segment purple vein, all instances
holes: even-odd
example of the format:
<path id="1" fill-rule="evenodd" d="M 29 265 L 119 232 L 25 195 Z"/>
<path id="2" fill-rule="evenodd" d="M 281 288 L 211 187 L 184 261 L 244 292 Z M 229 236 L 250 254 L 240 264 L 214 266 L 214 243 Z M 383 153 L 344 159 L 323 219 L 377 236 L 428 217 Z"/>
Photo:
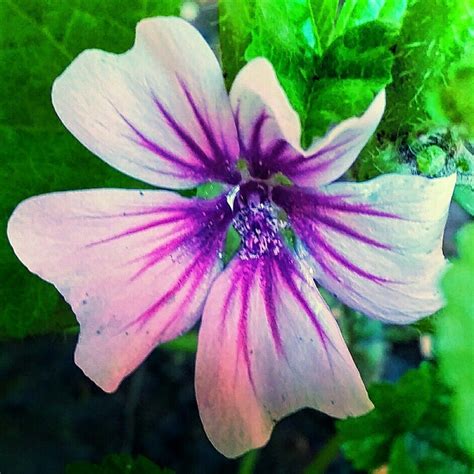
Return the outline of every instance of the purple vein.
<path id="1" fill-rule="evenodd" d="M 238 334 L 237 345 L 238 349 L 237 354 L 237 364 L 238 362 L 238 354 L 243 353 L 244 361 L 245 361 L 248 377 L 254 392 L 256 395 L 256 389 L 253 378 L 251 368 L 251 364 L 248 346 L 248 324 L 249 302 L 250 287 L 254 277 L 254 272 L 249 271 L 245 274 L 241 288 L 241 299 L 242 307 L 240 317 L 238 323 Z"/>
<path id="2" fill-rule="evenodd" d="M 183 141 L 191 152 L 193 152 L 196 158 L 207 168 L 212 170 L 215 165 L 209 158 L 203 150 L 192 137 L 172 116 L 164 106 L 152 92 L 153 101 L 158 108 L 169 125 L 173 130 Z"/>
<path id="3" fill-rule="evenodd" d="M 384 283 L 397 283 L 397 282 L 378 276 L 364 270 L 358 266 L 352 263 L 345 257 L 328 244 L 325 240 L 318 232 L 313 230 L 314 231 L 312 238 L 318 247 L 312 248 L 313 252 L 313 256 L 320 263 L 320 252 L 315 252 L 316 249 L 321 250 L 347 269 L 353 273 L 379 284 Z"/>
<path id="4" fill-rule="evenodd" d="M 193 229 L 164 244 L 154 249 L 147 254 L 141 257 L 134 259 L 129 263 L 134 263 L 139 260 L 146 259 L 150 259 L 130 278 L 130 282 L 134 281 L 144 274 L 158 263 L 164 258 L 168 256 L 179 247 L 182 245 L 186 238 L 191 236 L 193 232 Z"/>
<path id="5" fill-rule="evenodd" d="M 149 320 L 159 309 L 164 303 L 168 301 L 174 296 L 184 289 L 186 283 L 189 279 L 194 268 L 198 265 L 201 253 L 198 253 L 193 260 L 183 271 L 174 285 L 154 303 L 130 323 L 126 325 L 124 329 L 127 329 L 132 326 L 138 324 L 143 327 Z"/>
<path id="6" fill-rule="evenodd" d="M 345 202 L 340 198 L 345 197 L 352 197 L 350 196 L 334 196 L 315 195 L 312 203 L 317 207 L 319 207 L 353 213 L 367 215 L 377 217 L 382 217 L 394 219 L 403 219 L 403 218 L 395 214 L 378 210 L 364 204 L 354 204 Z"/>
<path id="7" fill-rule="evenodd" d="M 315 159 L 321 156 L 335 151 L 344 146 L 349 144 L 355 140 L 353 139 L 357 139 L 357 136 L 349 139 L 345 141 L 324 147 L 321 148 L 311 155 L 307 156 L 302 155 L 292 161 L 292 165 L 297 166 L 310 162 Z M 338 156 L 330 160 L 332 161 L 338 158 Z"/>
<path id="8" fill-rule="evenodd" d="M 253 127 L 249 142 L 249 146 L 247 151 L 250 155 L 252 166 L 255 169 L 259 155 L 261 154 L 261 136 L 262 130 L 264 123 L 270 118 L 265 112 L 261 112 L 253 125 Z"/>
<path id="9" fill-rule="evenodd" d="M 166 224 L 175 223 L 186 218 L 186 216 L 180 216 L 178 217 L 174 216 L 172 217 L 164 218 L 153 221 L 146 224 L 130 228 L 120 233 L 107 238 L 103 239 L 90 243 L 85 246 L 87 248 L 93 247 L 102 244 L 107 243 L 126 237 L 130 236 L 147 231 Z"/>
<path id="10" fill-rule="evenodd" d="M 177 79 L 196 118 L 201 128 L 207 139 L 210 146 L 214 153 L 214 158 L 223 160 L 224 162 L 228 162 L 229 160 L 217 142 L 216 138 L 207 120 L 204 119 L 187 87 L 181 79 L 178 76 Z"/>
<path id="11" fill-rule="evenodd" d="M 193 272 L 194 278 L 190 282 L 191 287 L 186 295 L 183 299 L 181 303 L 173 314 L 162 328 L 158 337 L 159 338 L 172 326 L 182 317 L 184 312 L 183 309 L 190 304 L 192 298 L 195 296 L 197 288 L 199 287 L 202 282 L 202 278 L 204 273 L 210 268 L 210 262 L 211 258 L 208 257 L 202 265 L 203 269 L 201 271 Z"/>
<path id="12" fill-rule="evenodd" d="M 316 221 L 340 233 L 348 236 L 367 244 L 372 245 L 378 248 L 390 250 L 393 248 L 390 245 L 384 244 L 378 241 L 360 233 L 355 230 L 349 226 L 339 221 L 328 216 L 318 213 L 312 216 L 313 222 Z"/>
<path id="13" fill-rule="evenodd" d="M 194 173 L 199 172 L 205 172 L 207 169 L 196 167 L 189 163 L 184 160 L 175 154 L 163 148 L 156 143 L 151 140 L 147 137 L 141 132 L 124 116 L 119 112 L 117 112 L 129 127 L 136 135 L 141 141 L 133 140 L 133 141 L 146 149 L 166 160 L 177 165 L 190 170 Z"/>
<path id="14" fill-rule="evenodd" d="M 304 310 L 308 316 L 320 339 L 327 353 L 327 348 L 326 344 L 328 337 L 318 321 L 316 316 L 306 300 L 297 288 L 295 283 L 293 280 L 293 276 L 296 271 L 292 262 L 288 262 L 289 258 L 278 259 L 277 264 L 282 282 L 288 288 L 290 292 Z M 289 273 L 289 277 L 285 276 Z"/>
<path id="15" fill-rule="evenodd" d="M 242 273 L 238 273 L 237 275 L 233 274 L 227 294 L 225 297 L 224 303 L 222 307 L 221 318 L 219 322 L 219 330 L 221 338 L 223 341 L 225 325 L 229 314 L 229 308 L 235 297 L 238 291 L 239 286 L 242 278 Z"/>
<path id="16" fill-rule="evenodd" d="M 273 284 L 272 278 L 274 277 L 273 264 L 271 260 L 265 260 L 263 271 L 263 276 L 260 271 L 261 280 L 263 287 L 263 296 L 267 321 L 268 324 L 271 331 L 272 337 L 276 351 L 279 356 L 283 355 L 283 348 L 280 334 L 277 319 L 277 314 L 275 306 Z"/>

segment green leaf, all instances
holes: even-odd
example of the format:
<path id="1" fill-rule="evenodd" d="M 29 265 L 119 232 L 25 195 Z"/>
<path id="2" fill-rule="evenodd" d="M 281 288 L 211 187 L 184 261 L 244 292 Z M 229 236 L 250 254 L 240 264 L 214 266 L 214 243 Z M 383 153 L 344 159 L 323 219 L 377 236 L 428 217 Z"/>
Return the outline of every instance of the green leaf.
<path id="1" fill-rule="evenodd" d="M 466 474 L 470 473 L 470 462 L 460 449 L 449 425 L 449 405 L 451 393 L 439 381 L 435 368 L 424 362 L 419 369 L 409 371 L 395 384 L 375 384 L 369 390 L 369 394 L 375 406 L 374 410 L 366 415 L 337 422 L 338 432 L 342 439 L 342 448 L 345 455 L 357 469 L 371 470 L 389 462 L 389 472 L 399 474 L 414 472 L 440 474 L 447 472 Z"/>
<path id="2" fill-rule="evenodd" d="M 254 21 L 255 3 L 256 0 L 218 0 L 219 22 L 219 36 L 221 52 L 221 58 L 224 75 L 228 89 L 229 89 L 238 72 L 246 63 L 245 56 L 245 52 L 251 40 L 251 32 Z"/>
<path id="3" fill-rule="evenodd" d="M 28 273 L 15 256 L 7 241 L 5 229 L 8 217 L 18 203 L 27 197 L 53 191 L 99 187 L 113 187 L 147 188 L 144 184 L 122 175 L 91 154 L 64 128 L 54 112 L 51 103 L 51 87 L 54 80 L 83 48 L 100 48 L 116 52 L 127 50 L 133 44 L 135 24 L 144 17 L 162 14 L 177 14 L 181 1 L 173 0 L 154 2 L 128 0 L 121 2 L 119 9 L 115 3 L 96 0 L 5 0 L 0 3 L 0 72 L 2 79 L 2 93 L 0 97 L 0 158 L 2 165 L 0 173 L 0 186 L 2 190 L 0 201 L 1 228 L 0 237 L 0 267 L 2 314 L 0 321 L 0 337 L 23 337 L 27 335 L 56 331 L 74 324 L 72 313 L 54 288 Z"/>
<path id="4" fill-rule="evenodd" d="M 265 57 L 273 64 L 279 80 L 293 107 L 299 114 L 303 127 L 303 145 L 308 146 L 314 137 L 323 135 L 329 126 L 349 117 L 363 113 L 376 94 L 391 81 L 391 71 L 393 56 L 390 50 L 397 38 L 400 19 L 404 11 L 404 2 L 398 3 L 398 9 L 393 1 L 382 1 L 370 15 L 358 12 L 361 7 L 357 5 L 352 24 L 340 18 L 343 13 L 351 19 L 350 2 L 346 2 L 339 15 L 340 29 L 335 35 L 334 24 L 338 15 L 337 0 L 314 1 L 306 0 L 253 0 L 249 2 L 240 1 L 220 0 L 220 34 L 223 63 L 229 87 L 240 68 L 248 61 L 259 56 Z M 382 16 L 385 22 L 371 21 Z M 368 8 L 369 2 L 361 2 Z"/>
<path id="5" fill-rule="evenodd" d="M 316 67 L 315 77 L 310 90 L 305 123 L 304 145 L 309 145 L 314 137 L 323 135 L 329 126 L 349 117 L 363 113 L 378 92 L 391 81 L 391 70 L 393 62 L 393 54 L 389 51 L 397 37 L 397 28 L 380 22 L 374 21 L 349 30 L 345 35 L 334 41 Z"/>
<path id="6" fill-rule="evenodd" d="M 381 383 L 373 385 L 369 391 L 369 395 L 375 406 L 373 411 L 361 417 L 348 419 L 338 423 L 338 430 L 343 439 L 342 448 L 347 458 L 351 460 L 357 469 L 373 469 L 387 461 L 391 443 L 395 437 L 413 428 L 421 417 L 428 407 L 431 391 L 429 367 L 424 365 L 418 371 L 413 370 L 404 375 L 396 384 Z"/>
<path id="7" fill-rule="evenodd" d="M 469 224 L 458 233 L 458 243 L 459 259 L 454 261 L 442 280 L 442 290 L 448 302 L 437 320 L 436 351 L 440 361 L 440 370 L 442 378 L 453 390 L 452 410 L 453 422 L 460 440 L 466 449 L 474 459 L 474 426 L 472 422 L 474 418 L 474 372 L 471 365 L 474 360 L 474 346 L 473 341 L 474 327 L 474 224 Z"/>
<path id="8" fill-rule="evenodd" d="M 310 11 L 306 0 L 219 0 L 219 32 L 223 66 L 227 84 L 229 89 L 238 72 L 247 62 L 256 57 L 266 57 L 273 65 L 279 79 L 297 113 L 304 114 L 306 85 L 313 63 L 314 52 L 309 44 L 306 26 L 310 23 Z"/>
<path id="9" fill-rule="evenodd" d="M 299 0 L 280 1 L 270 0 L 255 0 L 254 22 L 251 31 L 251 41 L 245 52 L 246 61 L 262 56 L 267 58 L 273 65 L 279 80 L 295 110 L 303 117 L 305 112 L 307 82 L 313 67 L 314 53 L 308 46 L 308 40 L 304 33 L 304 25 L 309 21 L 310 15 L 309 8 L 305 1 Z"/>
<path id="10" fill-rule="evenodd" d="M 346 0 L 343 4 L 337 20 L 333 36 L 335 38 L 344 34 L 349 29 L 378 19 L 382 21 L 389 22 L 400 25 L 407 7 L 407 0 Z"/>
<path id="11" fill-rule="evenodd" d="M 127 454 L 114 454 L 106 456 L 100 464 L 93 464 L 86 462 L 79 462 L 71 464 L 66 467 L 66 474 L 173 474 L 174 471 L 167 469 L 162 469 L 146 458 L 142 456 L 135 458 Z"/>
<path id="12" fill-rule="evenodd" d="M 351 353 L 365 383 L 376 381 L 380 379 L 386 360 L 386 355 L 389 345 L 386 339 L 386 329 L 380 321 L 368 318 L 364 315 L 356 311 L 345 308 L 338 320 L 343 335 L 346 342 L 351 349 Z"/>
<path id="13" fill-rule="evenodd" d="M 339 0 L 309 0 L 309 4 L 311 17 L 311 22 L 315 39 L 315 50 L 318 55 L 321 55 L 330 42 L 335 25 L 338 10 Z"/>
<path id="14" fill-rule="evenodd" d="M 419 472 L 418 468 L 414 460 L 410 456 L 407 444 L 408 444 L 410 435 L 403 435 L 396 439 L 393 444 L 391 452 L 389 461 L 390 467 L 390 472 L 401 474 L 418 474 Z"/>
<path id="15" fill-rule="evenodd" d="M 234 228 L 233 226 L 230 226 L 227 232 L 222 259 L 225 265 L 228 263 L 239 249 L 241 244 L 241 240 L 240 236 Z"/>

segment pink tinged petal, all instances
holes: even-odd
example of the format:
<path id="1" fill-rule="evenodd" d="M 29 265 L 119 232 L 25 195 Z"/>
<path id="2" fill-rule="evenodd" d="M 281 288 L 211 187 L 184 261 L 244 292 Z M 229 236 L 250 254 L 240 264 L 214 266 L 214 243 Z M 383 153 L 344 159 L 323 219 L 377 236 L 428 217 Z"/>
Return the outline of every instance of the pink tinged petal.
<path id="1" fill-rule="evenodd" d="M 124 377 L 134 370 L 158 344 L 174 338 L 191 328 L 200 316 L 210 285 L 220 269 L 218 254 L 222 247 L 226 229 L 231 218 L 230 210 L 224 198 L 207 201 L 186 199 L 171 192 L 116 190 L 109 189 L 48 194 L 29 199 L 18 206 L 9 222 L 8 237 L 18 257 L 34 273 L 55 285 L 75 312 L 81 327 L 75 358 L 77 364 L 89 378 L 107 392 L 114 391 Z"/>
<path id="2" fill-rule="evenodd" d="M 388 322 L 401 324 L 408 323 L 435 312 L 442 306 L 443 301 L 438 289 L 439 278 L 445 267 L 445 260 L 442 253 L 442 239 L 449 205 L 455 182 L 455 176 L 435 179 L 413 176 L 385 175 L 365 183 L 335 183 L 311 194 L 300 190 L 277 188 L 273 194 L 275 200 L 289 215 L 292 227 L 302 242 L 299 248 L 300 256 L 307 256 L 312 267 L 314 278 L 346 304 L 368 315 Z"/>
<path id="3" fill-rule="evenodd" d="M 373 407 L 337 325 L 326 304 L 319 294 L 305 266 L 283 252 L 277 257 L 264 257 L 252 260 L 235 259 L 213 285 L 205 306 L 200 332 L 196 366 L 196 392 L 201 418 L 208 436 L 216 448 L 228 457 L 236 457 L 248 450 L 262 446 L 267 442 L 276 421 L 303 407 L 312 407 L 339 418 L 363 414 Z"/>
<path id="4" fill-rule="evenodd" d="M 339 178 L 352 164 L 375 130 L 382 116 L 385 105 L 385 94 L 382 90 L 376 97 L 365 113 L 360 117 L 354 117 L 344 121 L 330 130 L 325 137 L 315 141 L 309 149 L 303 150 L 300 145 L 301 127 L 299 117 L 292 107 L 279 83 L 272 65 L 265 59 L 259 58 L 250 62 L 238 75 L 232 87 L 230 96 L 240 136 L 242 153 L 248 160 L 251 173 L 254 177 L 265 178 L 280 171 L 296 184 L 307 187 L 325 185 Z"/>
<path id="5" fill-rule="evenodd" d="M 239 151 L 236 129 L 219 65 L 213 53 L 197 30 L 184 21 L 176 18 L 155 18 L 141 21 L 137 27 L 135 45 L 128 52 L 118 55 L 97 50 L 88 50 L 79 55 L 54 84 L 52 95 L 54 107 L 66 127 L 89 149 L 111 165 L 125 173 L 154 185 L 172 188 L 187 188 L 208 180 L 236 183 L 239 177 L 234 168 Z"/>

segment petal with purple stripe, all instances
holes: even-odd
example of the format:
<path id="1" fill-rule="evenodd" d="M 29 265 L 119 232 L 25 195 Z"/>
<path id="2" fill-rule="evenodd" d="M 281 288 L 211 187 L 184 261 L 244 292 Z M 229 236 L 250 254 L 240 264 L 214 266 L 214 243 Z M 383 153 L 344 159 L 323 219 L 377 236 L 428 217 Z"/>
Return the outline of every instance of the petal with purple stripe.
<path id="1" fill-rule="evenodd" d="M 339 178 L 352 164 L 375 130 L 382 116 L 385 105 L 385 91 L 380 92 L 363 115 L 345 120 L 330 130 L 325 137 L 315 141 L 306 151 L 300 147 L 301 131 L 300 119 L 292 107 L 279 83 L 272 65 L 265 59 L 259 58 L 250 62 L 238 75 L 232 87 L 230 95 L 241 143 L 241 153 L 248 161 L 251 175 L 264 180 L 273 174 L 281 172 L 296 184 L 306 187 L 311 187 L 325 185 Z"/>
<path id="2" fill-rule="evenodd" d="M 385 175 L 365 183 L 334 183 L 311 193 L 300 189 L 279 187 L 273 191 L 274 201 L 288 213 L 292 227 L 301 241 L 299 248 L 300 256 L 308 256 L 316 280 L 348 305 L 370 316 L 392 323 L 407 323 L 433 313 L 441 307 L 442 299 L 438 289 L 438 279 L 445 266 L 441 245 L 450 200 L 455 180 L 454 176 L 435 179 L 413 176 Z"/>
<path id="3" fill-rule="evenodd" d="M 88 50 L 79 55 L 54 84 L 52 96 L 55 109 L 64 124 L 84 145 L 108 163 L 125 173 L 154 185 L 172 188 L 192 187 L 204 181 L 238 182 L 239 174 L 235 170 L 235 163 L 239 153 L 237 134 L 228 97 L 226 93 L 221 71 L 216 58 L 202 37 L 192 26 L 177 18 L 156 18 L 141 21 L 137 27 L 135 46 L 126 53 L 118 55 L 97 50 Z"/>
<path id="4" fill-rule="evenodd" d="M 366 413 L 372 406 L 359 375 L 329 308 L 319 294 L 305 265 L 293 259 L 287 251 L 283 251 L 277 256 L 267 256 L 251 260 L 234 259 L 212 286 L 204 311 L 200 332 L 196 366 L 196 390 L 199 409 L 206 433 L 216 448 L 228 457 L 235 457 L 248 450 L 262 446 L 267 442 L 275 422 L 286 415 L 304 407 L 312 407 L 336 417 L 344 417 Z"/>
<path id="5" fill-rule="evenodd" d="M 81 327 L 75 358 L 77 364 L 89 378 L 107 392 L 114 391 L 124 377 L 134 370 L 158 344 L 174 338 L 192 327 L 200 316 L 211 283 L 220 270 L 219 256 L 232 213 L 224 197 L 207 201 L 195 199 L 187 199 L 171 192 L 116 190 L 109 189 L 47 194 L 27 200 L 20 204 L 9 221 L 8 236 L 17 256 L 33 272 L 55 285 L 75 312 Z"/>

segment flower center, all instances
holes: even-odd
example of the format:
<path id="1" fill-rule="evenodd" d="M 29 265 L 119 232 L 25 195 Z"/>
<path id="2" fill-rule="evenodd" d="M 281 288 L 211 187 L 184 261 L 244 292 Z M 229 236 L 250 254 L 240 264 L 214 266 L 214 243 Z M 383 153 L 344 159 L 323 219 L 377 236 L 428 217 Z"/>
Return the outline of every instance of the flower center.
<path id="1" fill-rule="evenodd" d="M 268 195 L 268 186 L 250 182 L 241 187 L 236 198 L 234 209 L 236 213 L 233 220 L 233 226 L 241 238 L 241 247 L 239 251 L 239 257 L 245 260 L 258 258 L 267 254 L 274 255 L 278 255 L 283 245 L 279 230 L 285 227 L 285 223 L 278 218 L 275 208 L 271 202 Z"/>

